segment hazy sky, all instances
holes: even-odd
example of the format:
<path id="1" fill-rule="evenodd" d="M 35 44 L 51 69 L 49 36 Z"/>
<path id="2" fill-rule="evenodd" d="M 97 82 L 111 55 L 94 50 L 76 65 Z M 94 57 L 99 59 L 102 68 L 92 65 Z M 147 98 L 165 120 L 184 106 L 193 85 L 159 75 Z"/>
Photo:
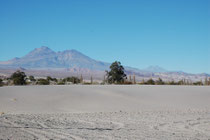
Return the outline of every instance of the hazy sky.
<path id="1" fill-rule="evenodd" d="M 4 0 L 0 0 L 0 61 L 11 59 L 16 56 L 20 57 L 24 55 L 35 48 L 43 46 L 47 46 L 55 51 L 60 51 L 68 49 L 75 49 L 95 59 L 107 62 L 112 62 L 118 59 L 124 65 L 140 68 L 144 68 L 150 65 L 158 65 L 169 70 L 181 70 L 186 72 L 197 73 L 205 72 L 210 73 L 210 0 L 93 0 Z"/>

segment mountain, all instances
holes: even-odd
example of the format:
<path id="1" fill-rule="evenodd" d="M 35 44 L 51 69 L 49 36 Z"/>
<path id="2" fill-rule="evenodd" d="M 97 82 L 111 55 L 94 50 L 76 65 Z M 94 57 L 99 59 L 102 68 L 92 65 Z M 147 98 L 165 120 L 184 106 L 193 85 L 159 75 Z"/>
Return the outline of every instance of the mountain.
<path id="1" fill-rule="evenodd" d="M 110 63 L 103 62 L 95 60 L 75 50 L 67 50 L 60 52 L 55 52 L 47 47 L 43 46 L 43 47 L 35 49 L 24 56 L 19 58 L 16 57 L 10 60 L 6 61 L 0 61 L 0 75 L 8 76 L 18 69 L 25 72 L 27 75 L 42 76 L 64 77 L 73 75 L 78 76 L 82 74 L 84 78 L 89 79 L 92 75 L 95 79 L 102 80 L 105 74 L 105 70 L 109 70 Z M 150 66 L 144 69 L 139 69 L 125 66 L 125 71 L 127 75 L 135 75 L 137 81 L 139 80 L 152 78 L 155 79 L 161 78 L 164 80 L 173 80 L 177 81 L 183 79 L 191 81 L 198 81 L 203 80 L 207 77 L 210 77 L 210 75 L 204 73 L 202 74 L 191 74 L 179 71 L 172 72 L 158 66 Z"/>
<path id="2" fill-rule="evenodd" d="M 86 68 L 92 70 L 103 70 L 108 69 L 108 68 L 110 64 L 105 62 L 97 61 L 75 50 L 66 50 L 62 52 L 55 52 L 49 48 L 47 47 L 40 47 L 42 48 L 37 48 L 30 52 L 26 55 L 20 58 L 15 58 L 11 60 L 2 62 L 0 62 L 0 67 L 14 67 L 12 68 L 22 67 L 31 69 L 36 68 L 71 68 L 75 67 L 82 68 Z"/>

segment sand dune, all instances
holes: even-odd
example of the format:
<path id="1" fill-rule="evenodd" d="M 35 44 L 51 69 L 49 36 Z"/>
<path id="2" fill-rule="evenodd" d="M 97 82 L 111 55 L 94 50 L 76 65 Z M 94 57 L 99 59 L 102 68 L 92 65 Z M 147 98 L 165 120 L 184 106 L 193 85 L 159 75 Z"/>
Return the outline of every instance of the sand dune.
<path id="1" fill-rule="evenodd" d="M 116 85 L 100 86 L 68 85 L 70 86 L 35 86 L 13 87 L 0 87 L 0 112 L 4 112 L 0 117 L 0 139 L 210 139 L 210 87 L 188 86 L 120 86 Z"/>

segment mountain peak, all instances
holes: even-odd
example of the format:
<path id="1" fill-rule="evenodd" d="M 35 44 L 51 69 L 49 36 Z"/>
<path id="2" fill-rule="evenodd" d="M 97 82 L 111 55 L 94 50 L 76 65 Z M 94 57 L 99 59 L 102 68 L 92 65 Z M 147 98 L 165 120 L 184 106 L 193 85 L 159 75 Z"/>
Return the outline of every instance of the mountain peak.
<path id="1" fill-rule="evenodd" d="M 41 46 L 40 48 L 36 48 L 33 50 L 40 51 L 53 51 L 51 49 L 46 46 Z"/>
<path id="2" fill-rule="evenodd" d="M 46 49 L 50 49 L 46 46 L 42 46 L 39 48 Z"/>
<path id="3" fill-rule="evenodd" d="M 39 48 L 35 48 L 33 51 L 29 52 L 30 53 L 25 56 L 26 57 L 31 57 L 29 58 L 33 57 L 37 57 L 49 55 L 47 56 L 52 55 L 54 55 L 56 53 L 49 48 L 45 46 L 43 46 Z"/>

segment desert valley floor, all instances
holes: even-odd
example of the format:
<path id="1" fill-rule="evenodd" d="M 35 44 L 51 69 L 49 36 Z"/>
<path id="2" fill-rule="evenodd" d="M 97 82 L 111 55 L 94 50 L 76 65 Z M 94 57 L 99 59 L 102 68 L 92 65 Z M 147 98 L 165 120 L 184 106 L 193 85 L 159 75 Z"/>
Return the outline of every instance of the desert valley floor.
<path id="1" fill-rule="evenodd" d="M 0 87 L 0 139 L 18 139 L 22 140 L 27 139 L 93 139 L 139 139 L 152 140 L 159 139 L 164 140 L 173 139 L 177 140 L 188 139 L 196 139 L 210 140 L 210 87 L 204 86 L 153 86 L 127 85 L 69 85 L 67 86 L 22 86 Z"/>

